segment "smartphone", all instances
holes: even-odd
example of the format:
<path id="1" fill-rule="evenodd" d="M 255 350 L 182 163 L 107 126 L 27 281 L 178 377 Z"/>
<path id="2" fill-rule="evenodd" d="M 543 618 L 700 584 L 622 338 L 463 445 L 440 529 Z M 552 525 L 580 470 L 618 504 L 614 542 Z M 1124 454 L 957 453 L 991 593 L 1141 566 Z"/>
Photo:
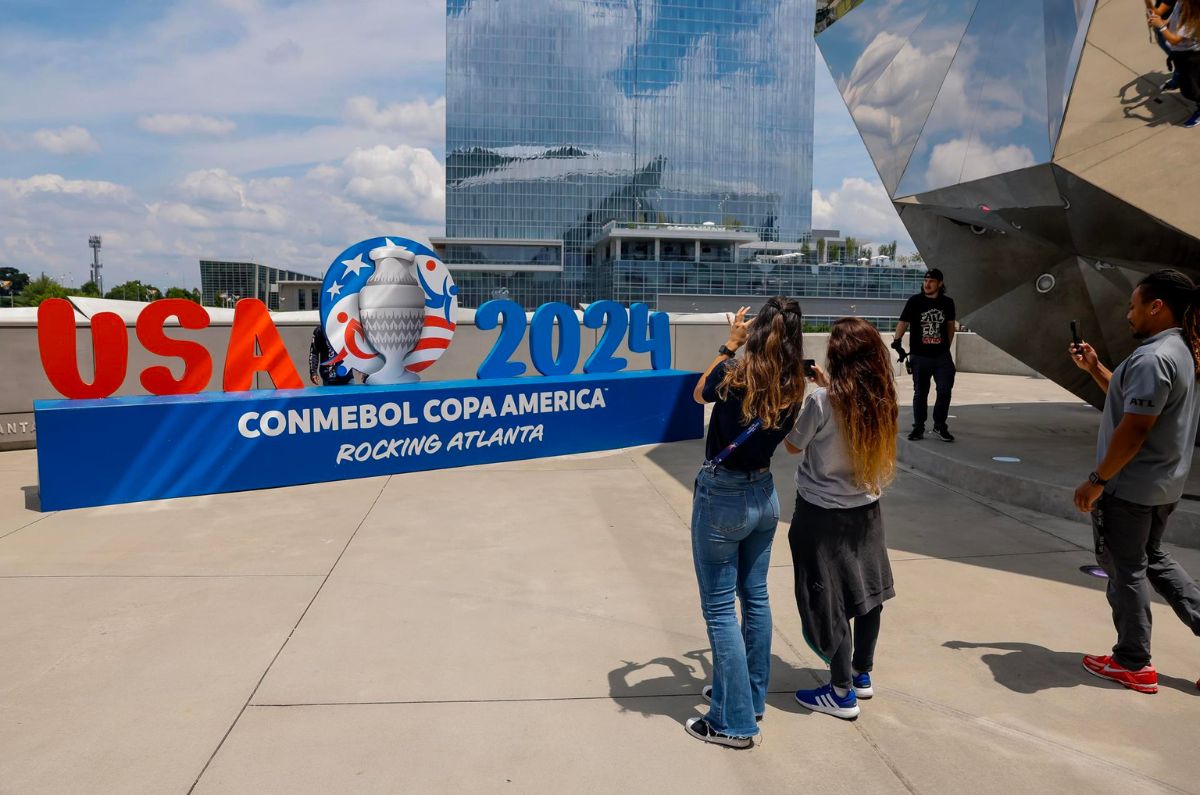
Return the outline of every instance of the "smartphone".
<path id="1" fill-rule="evenodd" d="M 1072 340 L 1072 347 L 1077 353 L 1082 342 L 1078 332 L 1078 325 L 1076 320 L 1071 320 L 1070 325 Z"/>
<path id="2" fill-rule="evenodd" d="M 803 362 L 804 373 L 805 377 L 812 379 L 816 377 L 816 374 L 813 368 L 816 363 L 814 359 L 804 359 Z"/>

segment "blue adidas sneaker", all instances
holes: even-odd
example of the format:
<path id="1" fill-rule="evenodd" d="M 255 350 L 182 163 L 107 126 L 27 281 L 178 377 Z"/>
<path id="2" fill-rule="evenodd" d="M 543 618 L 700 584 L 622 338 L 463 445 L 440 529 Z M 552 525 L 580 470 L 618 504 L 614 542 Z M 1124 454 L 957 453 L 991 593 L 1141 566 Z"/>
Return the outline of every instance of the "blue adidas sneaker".
<path id="1" fill-rule="evenodd" d="M 868 699 L 872 698 L 874 693 L 871 678 L 869 672 L 855 673 L 852 681 L 854 693 L 858 699 Z"/>
<path id="2" fill-rule="evenodd" d="M 822 687 L 812 690 L 798 690 L 795 695 L 796 701 L 810 710 L 827 714 L 846 720 L 855 720 L 859 716 L 860 710 L 853 688 L 845 696 L 840 698 L 833 689 L 831 683 Z"/>

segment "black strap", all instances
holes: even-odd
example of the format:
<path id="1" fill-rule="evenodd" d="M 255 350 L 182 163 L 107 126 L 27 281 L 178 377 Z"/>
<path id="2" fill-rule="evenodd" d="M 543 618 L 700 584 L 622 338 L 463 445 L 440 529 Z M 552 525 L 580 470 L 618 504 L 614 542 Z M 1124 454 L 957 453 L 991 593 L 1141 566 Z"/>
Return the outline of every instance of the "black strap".
<path id="1" fill-rule="evenodd" d="M 734 451 L 759 429 L 761 428 L 763 422 L 759 419 L 755 419 L 746 429 L 725 448 L 721 451 L 712 459 L 705 464 L 714 469 L 730 456 Z"/>

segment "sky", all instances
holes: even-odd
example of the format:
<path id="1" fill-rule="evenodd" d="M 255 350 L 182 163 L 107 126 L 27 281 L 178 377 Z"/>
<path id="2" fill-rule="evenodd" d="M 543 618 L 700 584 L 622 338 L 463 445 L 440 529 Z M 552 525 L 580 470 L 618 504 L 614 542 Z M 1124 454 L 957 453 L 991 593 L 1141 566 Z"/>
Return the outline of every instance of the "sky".
<path id="1" fill-rule="evenodd" d="M 338 252 L 359 240 L 387 233 L 425 241 L 444 232 L 445 0 L 269 2 L 265 0 L 110 0 L 104 3 L 0 0 L 0 254 L 0 262 L 77 287 L 89 278 L 89 235 L 101 234 L 106 287 L 134 278 L 160 286 L 199 286 L 198 259 L 253 261 L 319 275 Z M 912 248 L 825 66 L 817 55 L 813 224 L 876 242 L 900 241 L 901 252 Z"/>

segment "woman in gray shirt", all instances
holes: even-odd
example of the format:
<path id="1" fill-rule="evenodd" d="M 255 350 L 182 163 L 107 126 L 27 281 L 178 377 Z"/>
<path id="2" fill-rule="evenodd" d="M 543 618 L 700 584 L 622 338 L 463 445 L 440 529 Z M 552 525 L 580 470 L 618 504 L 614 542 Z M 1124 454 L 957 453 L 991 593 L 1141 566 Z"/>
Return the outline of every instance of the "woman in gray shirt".
<path id="1" fill-rule="evenodd" d="M 876 329 L 861 318 L 844 318 L 833 324 L 827 356 L 828 374 L 814 366 L 817 388 L 805 400 L 795 424 L 783 443 L 790 453 L 803 453 L 796 475 L 797 500 L 789 534 L 795 577 L 795 594 L 807 644 L 831 667 L 831 682 L 820 688 L 796 692 L 797 702 L 812 710 L 851 720 L 859 715 L 858 699 L 874 695 L 870 676 L 883 602 L 895 595 L 878 502 L 883 487 L 891 480 L 895 469 L 898 405 L 890 354 Z"/>

